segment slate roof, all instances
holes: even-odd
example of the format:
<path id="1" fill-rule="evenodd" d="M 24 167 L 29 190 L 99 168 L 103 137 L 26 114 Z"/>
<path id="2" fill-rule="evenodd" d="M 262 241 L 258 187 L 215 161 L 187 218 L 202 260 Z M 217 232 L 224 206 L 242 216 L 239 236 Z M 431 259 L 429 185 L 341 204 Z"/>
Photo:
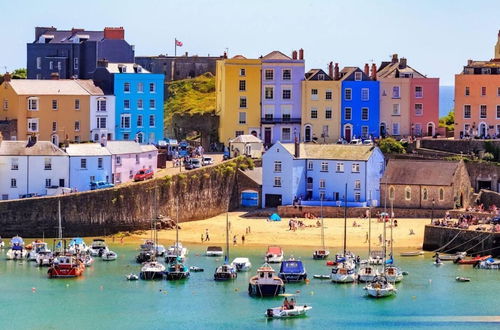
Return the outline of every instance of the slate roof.
<path id="1" fill-rule="evenodd" d="M 262 169 L 264 168 L 260 167 L 254 167 L 254 169 L 250 170 L 248 169 L 244 171 L 240 171 L 249 178 L 256 183 L 261 186 L 262 186 Z"/>
<path id="2" fill-rule="evenodd" d="M 265 60 L 292 60 L 292 58 L 291 58 L 279 51 L 273 51 L 263 57 L 262 59 Z"/>
<path id="3" fill-rule="evenodd" d="M 101 89 L 95 86 L 91 80 L 79 80 L 79 81 L 70 79 L 52 80 L 22 79 L 13 79 L 8 83 L 18 95 L 90 95 L 88 94 L 97 95 L 102 95 L 104 94 Z"/>
<path id="4" fill-rule="evenodd" d="M 88 41 L 101 41 L 104 37 L 104 31 L 77 31 L 73 33 L 71 30 L 58 30 L 56 31 L 47 31 L 41 35 L 44 36 L 50 36 L 54 38 L 47 43 L 53 44 L 62 43 L 73 43 L 73 37 L 78 36 L 82 36 L 88 37 Z M 35 39 L 35 43 L 39 42 Z"/>
<path id="5" fill-rule="evenodd" d="M 112 154 L 108 150 L 99 143 L 81 143 L 77 144 L 69 144 L 65 151 L 70 156 L 109 156 Z"/>
<path id="6" fill-rule="evenodd" d="M 117 68 L 120 66 L 125 66 L 126 68 L 126 72 L 124 73 L 135 73 L 134 68 L 134 66 L 137 66 L 141 68 L 141 72 L 139 73 L 150 73 L 150 72 L 140 66 L 140 65 L 132 63 L 108 63 L 107 70 L 111 73 L 120 73 L 119 69 Z"/>
<path id="7" fill-rule="evenodd" d="M 389 62 L 382 62 L 380 68 L 377 72 L 377 78 L 395 78 L 396 75 L 412 73 L 414 78 L 427 78 L 422 74 L 418 72 L 418 71 L 407 65 L 403 68 L 399 68 L 399 61 L 395 63 Z"/>
<path id="8" fill-rule="evenodd" d="M 231 140 L 230 143 L 262 143 L 262 140 L 261 140 L 253 135 L 249 134 L 245 135 L 240 135 L 237 137 Z"/>
<path id="9" fill-rule="evenodd" d="M 316 75 L 321 73 L 325 75 L 323 80 L 325 81 L 329 81 L 333 80 L 326 72 L 321 69 L 312 69 L 305 73 L 305 80 L 318 80 L 320 79 L 315 79 L 316 77 Z"/>
<path id="10" fill-rule="evenodd" d="M 360 68 L 357 67 L 345 67 L 340 71 L 341 77 L 339 80 L 341 81 L 347 78 L 352 74 Z"/>
<path id="11" fill-rule="evenodd" d="M 53 144 L 49 141 L 39 141 L 32 145 L 28 145 L 28 141 L 0 141 L 0 155 L 5 156 L 66 156 L 65 152 Z"/>
<path id="12" fill-rule="evenodd" d="M 329 144 L 308 144 L 300 143 L 300 159 L 315 159 L 338 160 L 354 160 L 365 161 L 369 159 L 372 154 L 375 147 L 367 145 L 351 145 Z M 294 155 L 295 151 L 295 145 L 292 143 L 283 143 L 283 145 L 288 152 Z"/>
<path id="13" fill-rule="evenodd" d="M 134 141 L 108 141 L 107 140 L 105 148 L 113 155 L 118 154 L 123 154 L 140 153 L 144 152 L 140 144 Z"/>
<path id="14" fill-rule="evenodd" d="M 384 183 L 398 185 L 423 185 L 448 186 L 452 184 L 454 180 L 454 176 L 461 162 L 455 161 L 427 160 L 414 160 L 392 159 L 388 162 L 386 170 L 380 184 Z"/>

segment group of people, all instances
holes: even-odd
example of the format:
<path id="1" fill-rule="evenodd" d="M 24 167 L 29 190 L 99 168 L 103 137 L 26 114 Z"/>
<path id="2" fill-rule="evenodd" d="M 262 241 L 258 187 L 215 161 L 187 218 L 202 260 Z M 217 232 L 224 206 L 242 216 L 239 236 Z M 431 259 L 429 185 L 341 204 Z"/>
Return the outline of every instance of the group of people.
<path id="1" fill-rule="evenodd" d="M 314 225 L 307 225 L 303 222 L 305 221 L 300 220 L 295 217 L 295 218 L 290 219 L 288 223 L 289 227 L 289 231 L 295 231 L 298 229 L 302 229 L 308 227 L 314 227 Z M 318 221 L 316 223 L 315 227 L 320 227 L 321 225 L 321 224 L 318 219 Z"/>
<path id="2" fill-rule="evenodd" d="M 294 298 L 291 298 L 290 302 L 287 297 L 285 297 L 282 308 L 285 310 L 290 310 L 295 308 L 295 302 Z"/>
<path id="3" fill-rule="evenodd" d="M 208 228 L 206 228 L 204 233 L 201 234 L 201 243 L 210 241 L 210 236 Z M 244 244 L 245 244 L 246 236 L 244 235 L 249 235 L 251 232 L 251 227 L 249 226 L 245 228 L 245 234 L 242 234 L 241 237 L 241 243 Z M 238 241 L 238 235 L 233 235 L 233 245 L 237 245 Z M 229 221 L 229 230 L 231 230 L 231 224 Z"/>

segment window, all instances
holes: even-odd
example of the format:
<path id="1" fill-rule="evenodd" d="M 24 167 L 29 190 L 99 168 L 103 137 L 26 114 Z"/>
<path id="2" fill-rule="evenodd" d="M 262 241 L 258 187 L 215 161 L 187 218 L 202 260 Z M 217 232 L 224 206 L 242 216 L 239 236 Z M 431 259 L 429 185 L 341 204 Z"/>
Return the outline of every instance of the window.
<path id="1" fill-rule="evenodd" d="M 364 139 L 368 139 L 369 137 L 369 127 L 367 126 L 362 126 L 361 129 L 361 137 Z"/>
<path id="2" fill-rule="evenodd" d="M 312 108 L 311 111 L 311 117 L 312 119 L 316 119 L 317 117 L 317 110 L 316 108 Z"/>
<path id="3" fill-rule="evenodd" d="M 351 172 L 354 173 L 359 173 L 360 171 L 360 164 L 358 163 L 354 163 L 352 164 L 352 168 Z"/>
<path id="4" fill-rule="evenodd" d="M 345 108 L 344 115 L 344 119 L 347 120 L 352 120 L 352 108 Z"/>
<path id="5" fill-rule="evenodd" d="M 58 110 L 58 101 L 56 100 L 52 100 L 51 105 L 52 103 L 52 110 Z"/>
<path id="6" fill-rule="evenodd" d="M 142 99 L 138 99 L 137 102 L 137 109 L 139 110 L 143 110 L 143 101 Z"/>
<path id="7" fill-rule="evenodd" d="M 52 169 L 51 162 L 51 158 L 45 158 L 44 161 L 44 170 L 50 170 Z"/>
<path id="8" fill-rule="evenodd" d="M 500 87 L 497 87 L 497 96 L 500 96 Z"/>
<path id="9" fill-rule="evenodd" d="M 324 200 L 325 198 L 325 191 L 321 191 L 320 190 L 319 195 L 320 200 Z"/>
<path id="10" fill-rule="evenodd" d="M 282 90 L 282 99 L 291 99 L 291 90 L 292 89 L 286 88 Z"/>
<path id="11" fill-rule="evenodd" d="M 11 158 L 11 170 L 18 170 L 19 168 L 19 162 L 18 158 Z"/>
<path id="12" fill-rule="evenodd" d="M 53 70 L 53 61 L 50 61 L 49 64 L 49 70 Z"/>
<path id="13" fill-rule="evenodd" d="M 486 87 L 481 87 L 481 96 L 486 96 Z"/>
<path id="14" fill-rule="evenodd" d="M 38 98 L 29 98 L 28 101 L 28 110 L 31 111 L 38 111 Z"/>
<path id="15" fill-rule="evenodd" d="M 87 159 L 85 158 L 81 158 L 80 161 L 80 165 L 81 169 L 87 169 Z"/>
<path id="16" fill-rule="evenodd" d="M 36 60 L 36 67 L 37 69 L 41 69 L 41 57 L 37 57 Z"/>
<path id="17" fill-rule="evenodd" d="M 311 100 L 318 100 L 318 89 L 311 89 Z"/>
<path id="18" fill-rule="evenodd" d="M 272 100 L 274 96 L 274 87 L 266 86 L 265 89 L 265 99 Z"/>
<path id="19" fill-rule="evenodd" d="M 151 93 L 155 93 L 156 88 L 155 87 L 155 83 L 149 83 L 149 92 Z"/>
<path id="20" fill-rule="evenodd" d="M 289 121 L 291 118 L 291 105 L 282 105 L 281 107 L 282 117 L 283 121 Z"/>
<path id="21" fill-rule="evenodd" d="M 274 172 L 282 172 L 282 162 L 280 161 L 274 161 Z"/>
<path id="22" fill-rule="evenodd" d="M 126 110 L 130 110 L 130 100 L 124 100 L 124 109 Z"/>
<path id="23" fill-rule="evenodd" d="M 11 188 L 17 188 L 17 180 L 15 178 L 11 178 Z"/>
<path id="24" fill-rule="evenodd" d="M 487 106 L 485 105 L 480 105 L 480 118 L 483 119 L 487 118 Z"/>
<path id="25" fill-rule="evenodd" d="M 392 116 L 400 116 L 400 104 L 393 104 Z"/>
<path id="26" fill-rule="evenodd" d="M 107 118 L 105 117 L 98 117 L 96 118 L 97 120 L 97 128 L 102 129 L 107 127 Z"/>
<path id="27" fill-rule="evenodd" d="M 321 162 L 321 172 L 328 172 L 329 168 L 328 170 L 328 162 Z"/>
<path id="28" fill-rule="evenodd" d="M 283 69 L 282 74 L 282 80 L 291 80 L 291 70 L 289 69 Z"/>
<path id="29" fill-rule="evenodd" d="M 469 87 L 465 87 L 465 96 L 469 96 L 470 94 L 470 88 Z"/>
<path id="30" fill-rule="evenodd" d="M 79 99 L 75 99 L 75 110 L 80 110 L 80 101 Z"/>
<path id="31" fill-rule="evenodd" d="M 392 93 L 392 98 L 394 98 L 399 99 L 400 97 L 400 87 L 398 86 L 393 86 Z"/>
<path id="32" fill-rule="evenodd" d="M 496 118 L 499 119 L 500 119 L 500 105 L 497 105 L 496 108 Z"/>
<path id="33" fill-rule="evenodd" d="M 274 115 L 274 106 L 265 106 L 264 109 L 265 113 L 264 114 L 266 120 L 272 120 Z"/>
<path id="34" fill-rule="evenodd" d="M 313 161 L 308 161 L 308 168 L 307 166 L 308 170 L 313 170 L 314 165 Z"/>
<path id="35" fill-rule="evenodd" d="M 328 107 L 325 110 L 325 119 L 331 119 L 332 117 L 332 109 Z"/>
<path id="36" fill-rule="evenodd" d="M 78 70 L 79 66 L 79 60 L 78 58 L 74 58 L 74 70 Z"/>
<path id="37" fill-rule="evenodd" d="M 239 105 L 240 108 L 246 108 L 247 106 L 247 100 L 245 96 L 241 96 L 240 98 Z"/>
<path id="38" fill-rule="evenodd" d="M 359 189 L 357 190 L 361 189 L 361 181 L 359 180 L 355 180 L 354 190 L 355 189 Z"/>
<path id="39" fill-rule="evenodd" d="M 322 130 L 322 135 L 320 135 L 324 138 L 329 137 L 329 126 L 327 125 L 323 125 Z"/>
<path id="40" fill-rule="evenodd" d="M 241 135 L 244 135 L 244 131 L 239 130 L 235 132 L 235 137 L 237 137 Z"/>
<path id="41" fill-rule="evenodd" d="M 3 108 L 4 110 L 8 110 L 8 101 L 9 100 L 5 99 L 3 101 Z"/>
<path id="42" fill-rule="evenodd" d="M 53 122 L 52 123 L 52 132 L 57 132 L 57 122 L 55 121 Z"/>
<path id="43" fill-rule="evenodd" d="M 62 68 L 61 61 L 58 61 L 57 64 L 57 69 L 60 71 Z"/>
<path id="44" fill-rule="evenodd" d="M 116 156 L 116 163 L 117 165 L 121 165 L 121 157 L 120 156 Z"/>
<path id="45" fill-rule="evenodd" d="M 45 182 L 45 187 L 48 188 L 52 186 L 51 183 L 51 179 L 46 179 Z"/>
<path id="46" fill-rule="evenodd" d="M 318 80 L 322 80 L 321 81 L 325 80 L 325 75 L 321 73 L 322 74 L 318 74 Z"/>
<path id="47" fill-rule="evenodd" d="M 471 117 L 471 105 L 464 105 L 464 118 L 466 119 L 470 119 Z"/>
<path id="48" fill-rule="evenodd" d="M 90 182 L 95 182 L 95 176 L 90 176 Z"/>
<path id="49" fill-rule="evenodd" d="M 130 83 L 126 82 L 124 84 L 124 92 L 129 93 L 130 91 Z"/>
<path id="50" fill-rule="evenodd" d="M 368 101 L 369 99 L 369 89 L 367 88 L 362 88 L 361 91 L 361 100 L 364 101 Z"/>
<path id="51" fill-rule="evenodd" d="M 362 72 L 355 72 L 355 75 L 354 80 L 357 81 L 361 81 L 362 79 Z"/>
<path id="52" fill-rule="evenodd" d="M 246 69 L 242 68 L 240 70 L 240 74 L 238 75 L 242 76 L 246 76 Z"/>
<path id="53" fill-rule="evenodd" d="M 410 199 L 411 201 L 411 189 L 408 185 L 406 188 L 405 186 L 405 199 L 409 201 Z"/>
<path id="54" fill-rule="evenodd" d="M 338 201 L 339 199 L 339 194 L 340 196 L 339 192 L 333 192 L 333 200 Z"/>
<path id="55" fill-rule="evenodd" d="M 239 112 L 239 124 L 246 124 L 246 112 Z"/>
<path id="56" fill-rule="evenodd" d="M 321 189 L 325 189 L 326 187 L 326 183 L 325 179 L 320 179 L 319 182 L 319 188 Z"/>
<path id="57" fill-rule="evenodd" d="M 416 86 L 415 89 L 415 97 L 418 98 L 422 98 L 423 96 L 423 87 L 421 86 Z"/>
<path id="58" fill-rule="evenodd" d="M 337 162 L 336 165 L 336 172 L 343 173 L 344 171 L 344 163 L 340 162 Z"/>
<path id="59" fill-rule="evenodd" d="M 482 68 L 481 70 L 481 74 L 491 74 L 491 69 L 489 68 Z"/>
<path id="60" fill-rule="evenodd" d="M 423 104 L 417 103 L 415 105 L 415 115 L 418 116 L 422 116 L 423 114 Z"/>
<path id="61" fill-rule="evenodd" d="M 246 81 L 244 80 L 240 80 L 239 83 L 239 91 L 246 91 Z"/>
<path id="62" fill-rule="evenodd" d="M 266 69 L 265 72 L 265 80 L 273 80 L 274 78 L 274 71 L 271 69 Z"/>
<path id="63" fill-rule="evenodd" d="M 150 99 L 149 102 L 149 108 L 152 109 L 156 109 L 156 104 L 154 99 Z"/>
<path id="64" fill-rule="evenodd" d="M 106 99 L 102 98 L 101 98 L 97 100 L 97 111 L 106 111 Z"/>
<path id="65" fill-rule="evenodd" d="M 138 127 L 142 127 L 143 125 L 143 117 L 142 115 L 138 115 L 137 118 L 137 125 Z"/>
<path id="66" fill-rule="evenodd" d="M 100 158 L 99 156 L 98 161 L 98 169 L 103 169 L 103 158 Z"/>
<path id="67" fill-rule="evenodd" d="M 389 190 L 389 198 L 390 200 L 394 200 L 395 196 L 395 189 L 392 185 Z"/>
<path id="68" fill-rule="evenodd" d="M 393 123 L 392 126 L 392 135 L 400 135 L 400 128 L 399 123 Z"/>
<path id="69" fill-rule="evenodd" d="M 149 126 L 151 127 L 155 127 L 155 117 L 154 115 L 150 115 L 149 118 Z"/>
<path id="70" fill-rule="evenodd" d="M 282 128 L 282 133 L 281 135 L 282 141 L 290 141 L 291 139 L 291 128 L 287 127 L 283 127 L 285 128 Z"/>
<path id="71" fill-rule="evenodd" d="M 126 115 L 121 115 L 121 123 L 120 128 L 125 129 L 130 129 L 130 115 L 128 114 L 124 114 Z"/>
<path id="72" fill-rule="evenodd" d="M 443 201 L 444 199 L 444 190 L 445 189 L 441 188 L 439 190 L 439 201 Z"/>
<path id="73" fill-rule="evenodd" d="M 138 82 L 137 85 L 137 92 L 139 93 L 143 93 L 143 91 L 144 87 L 142 82 Z"/>
<path id="74" fill-rule="evenodd" d="M 369 120 L 369 109 L 367 108 L 362 108 L 361 111 L 362 109 L 361 119 L 366 121 Z"/>
<path id="75" fill-rule="evenodd" d="M 274 177 L 274 185 L 272 186 L 277 187 L 281 187 L 282 185 L 281 181 L 281 177 L 277 176 L 278 177 Z"/>
<path id="76" fill-rule="evenodd" d="M 422 200 L 427 201 L 428 199 L 428 192 L 427 188 L 422 188 Z"/>
<path id="77" fill-rule="evenodd" d="M 39 119 L 37 118 L 29 118 L 28 121 L 28 132 L 38 132 L 38 126 Z"/>
<path id="78" fill-rule="evenodd" d="M 80 129 L 80 121 L 75 121 L 74 125 L 74 129 L 75 131 L 79 131 Z"/>
<path id="79" fill-rule="evenodd" d="M 352 89 L 348 88 L 347 87 L 344 91 L 344 99 L 347 100 L 352 100 Z"/>
<path id="80" fill-rule="evenodd" d="M 330 90 L 326 90 L 325 95 L 325 99 L 327 100 L 331 100 L 332 98 L 332 91 Z"/>

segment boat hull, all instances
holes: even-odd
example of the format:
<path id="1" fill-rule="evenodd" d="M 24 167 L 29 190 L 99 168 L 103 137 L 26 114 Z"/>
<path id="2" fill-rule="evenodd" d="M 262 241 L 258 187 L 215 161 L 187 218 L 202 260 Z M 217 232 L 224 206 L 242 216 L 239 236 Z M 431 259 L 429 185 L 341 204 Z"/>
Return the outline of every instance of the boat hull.
<path id="1" fill-rule="evenodd" d="M 305 273 L 279 273 L 278 277 L 279 276 L 284 282 L 298 282 L 305 281 L 307 278 L 307 273 L 303 272 Z"/>
<path id="2" fill-rule="evenodd" d="M 179 280 L 186 279 L 189 277 L 190 273 L 188 272 L 167 272 L 166 277 L 166 279 L 171 281 L 174 280 Z"/>
<path id="3" fill-rule="evenodd" d="M 285 288 L 284 284 L 266 284 L 250 283 L 248 289 L 249 295 L 259 297 L 267 297 L 276 296 L 285 292 Z"/>
<path id="4" fill-rule="evenodd" d="M 53 267 L 49 268 L 48 273 L 49 278 L 71 278 L 78 277 L 82 275 L 84 271 L 84 267 L 80 266 L 68 268 L 63 268 L 53 266 Z"/>
<path id="5" fill-rule="evenodd" d="M 355 275 L 353 274 L 332 274 L 331 278 L 332 282 L 337 283 L 351 283 L 355 282 Z"/>
<path id="6" fill-rule="evenodd" d="M 395 294 L 396 292 L 394 288 L 385 288 L 379 289 L 371 288 L 367 288 L 366 290 L 368 295 L 374 298 L 381 298 L 391 296 Z"/>
<path id="7" fill-rule="evenodd" d="M 237 273 L 215 273 L 214 276 L 214 280 L 217 281 L 225 281 L 235 279 L 237 278 Z"/>
<path id="8" fill-rule="evenodd" d="M 306 315 L 307 311 L 308 311 L 313 308 L 312 307 L 304 305 L 305 306 L 296 306 L 292 309 L 286 310 L 281 307 L 277 307 L 268 309 L 266 313 L 266 317 L 269 318 L 290 318 L 304 316 Z"/>
<path id="9" fill-rule="evenodd" d="M 6 256 L 7 260 L 18 260 L 25 259 L 27 255 L 27 251 L 23 249 L 24 250 L 14 250 L 10 249 L 7 253 Z"/>
<path id="10" fill-rule="evenodd" d="M 143 280 L 152 280 L 163 279 L 164 273 L 165 272 L 159 271 L 141 271 L 140 274 L 140 278 Z"/>

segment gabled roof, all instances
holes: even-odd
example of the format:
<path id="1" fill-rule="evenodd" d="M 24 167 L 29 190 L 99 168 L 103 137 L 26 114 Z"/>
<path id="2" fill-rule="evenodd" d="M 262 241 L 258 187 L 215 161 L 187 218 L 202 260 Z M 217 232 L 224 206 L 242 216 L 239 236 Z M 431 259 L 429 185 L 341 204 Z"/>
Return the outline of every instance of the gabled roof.
<path id="1" fill-rule="evenodd" d="M 7 83 L 12 87 L 16 94 L 21 95 L 90 95 L 88 94 L 97 95 L 102 95 L 104 94 L 101 89 L 95 86 L 92 80 L 74 80 L 70 79 L 52 80 L 22 79 L 14 79 Z"/>
<path id="2" fill-rule="evenodd" d="M 53 144 L 49 141 L 39 141 L 34 144 L 29 144 L 28 141 L 0 141 L 0 155 L 5 156 L 66 156 L 65 152 Z"/>
<path id="3" fill-rule="evenodd" d="M 232 59 L 246 59 L 246 57 L 242 55 L 236 55 L 231 58 Z"/>
<path id="4" fill-rule="evenodd" d="M 414 78 L 426 78 L 426 77 L 411 67 L 407 65 L 400 67 L 400 59 L 397 63 L 387 62 L 382 62 L 381 66 L 377 72 L 377 78 L 404 78 L 400 75 L 408 74 L 412 74 Z"/>
<path id="5" fill-rule="evenodd" d="M 265 60 L 292 60 L 292 58 L 291 58 L 279 51 L 273 51 L 263 57 L 262 59 Z"/>
<path id="6" fill-rule="evenodd" d="M 333 80 L 326 72 L 321 69 L 312 69 L 305 73 L 305 80 L 320 80 L 329 81 Z M 324 79 L 320 79 L 318 78 L 320 74 L 322 74 L 324 75 Z"/>
<path id="7" fill-rule="evenodd" d="M 69 144 L 65 151 L 70 156 L 109 156 L 112 154 L 108 150 L 99 143 L 80 143 L 76 144 Z"/>
<path id="8" fill-rule="evenodd" d="M 113 155 L 122 154 L 130 154 L 146 152 L 142 148 L 140 144 L 134 141 L 107 141 L 106 144 L 105 148 Z"/>
<path id="9" fill-rule="evenodd" d="M 341 77 L 339 80 L 342 81 L 348 78 L 355 72 L 359 70 L 362 71 L 357 67 L 345 67 L 340 71 Z"/>
<path id="10" fill-rule="evenodd" d="M 237 137 L 231 140 L 230 139 L 230 143 L 262 143 L 262 140 L 261 140 L 253 135 L 249 134 L 247 135 L 240 135 Z"/>
<path id="11" fill-rule="evenodd" d="M 376 147 L 365 145 L 351 145 L 329 144 L 308 144 L 300 143 L 299 147 L 300 149 L 300 159 L 314 159 L 337 160 L 352 160 L 365 161 L 369 159 Z M 281 144 L 293 156 L 295 152 L 295 145 L 292 143 Z"/>
<path id="12" fill-rule="evenodd" d="M 153 145 L 149 144 L 147 145 L 141 145 L 141 150 L 144 152 L 155 151 L 159 150 Z"/>
<path id="13" fill-rule="evenodd" d="M 444 186 L 448 186 L 452 184 L 454 180 L 454 176 L 461 162 L 455 161 L 429 160 L 417 160 L 391 159 L 388 163 L 386 170 L 380 184 L 384 183 L 396 185 L 423 185 Z"/>
<path id="14" fill-rule="evenodd" d="M 93 81 L 91 80 L 74 80 L 91 95 L 104 95 L 104 93 L 102 90 L 102 89 L 95 85 Z"/>

